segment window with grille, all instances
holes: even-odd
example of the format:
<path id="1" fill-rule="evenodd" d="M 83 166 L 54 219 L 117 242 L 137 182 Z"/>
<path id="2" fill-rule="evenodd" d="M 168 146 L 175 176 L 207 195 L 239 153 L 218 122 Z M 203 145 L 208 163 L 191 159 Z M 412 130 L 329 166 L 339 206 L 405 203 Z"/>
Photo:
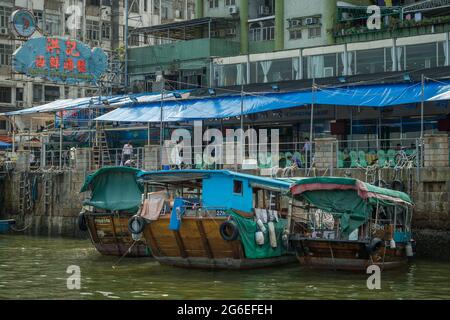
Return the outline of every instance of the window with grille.
<path id="1" fill-rule="evenodd" d="M 99 40 L 100 29 L 98 21 L 90 20 L 86 20 L 86 36 L 88 40 Z"/>
<path id="2" fill-rule="evenodd" d="M 0 65 L 9 65 L 11 64 L 12 46 L 13 45 L 1 44 L 0 45 Z"/>
<path id="3" fill-rule="evenodd" d="M 314 28 L 309 28 L 308 31 L 309 37 L 310 39 L 313 38 L 321 37 L 321 32 L 322 28 L 320 27 L 312 27 Z"/>
<path id="4" fill-rule="evenodd" d="M 5 28 L 9 27 L 9 20 L 11 13 L 11 8 L 8 7 L 0 6 L 0 27 Z"/>
<path id="5" fill-rule="evenodd" d="M 0 102 L 9 103 L 11 103 L 11 91 L 12 93 L 11 87 L 0 87 Z"/>

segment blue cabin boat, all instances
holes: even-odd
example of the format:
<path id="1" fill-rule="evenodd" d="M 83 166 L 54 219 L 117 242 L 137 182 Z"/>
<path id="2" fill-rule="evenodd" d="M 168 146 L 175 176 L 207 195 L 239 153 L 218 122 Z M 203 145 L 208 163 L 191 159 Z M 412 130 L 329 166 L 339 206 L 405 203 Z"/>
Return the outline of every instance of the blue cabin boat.
<path id="1" fill-rule="evenodd" d="M 130 231 L 137 235 L 142 234 L 156 259 L 163 264 L 195 268 L 230 269 L 239 269 L 265 267 L 295 261 L 295 257 L 286 250 L 287 239 L 284 235 L 287 228 L 287 217 L 289 205 L 288 194 L 291 181 L 279 179 L 274 179 L 223 170 L 161 170 L 163 171 L 142 172 L 137 176 L 145 185 L 144 198 L 139 213 L 130 219 Z"/>

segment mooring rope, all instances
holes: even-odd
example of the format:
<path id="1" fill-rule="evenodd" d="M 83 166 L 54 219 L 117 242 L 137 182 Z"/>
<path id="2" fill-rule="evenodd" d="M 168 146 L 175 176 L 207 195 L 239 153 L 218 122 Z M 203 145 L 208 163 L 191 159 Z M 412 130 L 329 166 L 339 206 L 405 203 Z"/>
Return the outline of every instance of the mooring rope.
<path id="1" fill-rule="evenodd" d="M 125 252 L 112 267 L 114 270 L 115 268 L 121 261 L 130 251 L 135 244 L 136 244 L 137 240 L 134 240 L 134 241 L 131 245 Z"/>
<path id="2" fill-rule="evenodd" d="M 32 223 L 31 221 L 28 225 L 21 229 L 17 229 L 13 227 L 15 226 L 10 226 L 11 230 L 15 231 L 16 232 L 22 232 L 29 228 L 30 226 L 31 228 Z"/>

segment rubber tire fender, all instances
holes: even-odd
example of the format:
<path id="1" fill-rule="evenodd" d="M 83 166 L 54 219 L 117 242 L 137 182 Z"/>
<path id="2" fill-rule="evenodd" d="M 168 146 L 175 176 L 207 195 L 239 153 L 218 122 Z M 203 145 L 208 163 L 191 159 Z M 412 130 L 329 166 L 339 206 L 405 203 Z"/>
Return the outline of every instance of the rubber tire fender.
<path id="1" fill-rule="evenodd" d="M 83 231 L 87 231 L 88 229 L 87 223 L 86 220 L 85 214 L 84 212 L 80 212 L 77 219 L 77 222 L 79 230 Z"/>
<path id="2" fill-rule="evenodd" d="M 376 252 L 380 247 L 384 246 L 384 241 L 381 239 L 376 237 L 372 239 L 369 245 L 367 245 L 367 252 L 370 254 L 372 254 Z"/>
<path id="3" fill-rule="evenodd" d="M 238 239 L 239 233 L 238 227 L 236 222 L 232 220 L 227 220 L 220 225 L 220 229 L 219 229 L 222 239 L 226 241 L 234 241 Z M 228 230 L 231 230 L 231 234 L 228 233 Z"/>
<path id="4" fill-rule="evenodd" d="M 135 234 L 139 234 L 143 232 L 146 222 L 144 218 L 140 216 L 135 216 L 137 215 L 133 216 L 128 220 L 128 229 L 130 233 Z M 135 230 L 134 226 L 134 222 L 137 222 L 137 227 Z"/>

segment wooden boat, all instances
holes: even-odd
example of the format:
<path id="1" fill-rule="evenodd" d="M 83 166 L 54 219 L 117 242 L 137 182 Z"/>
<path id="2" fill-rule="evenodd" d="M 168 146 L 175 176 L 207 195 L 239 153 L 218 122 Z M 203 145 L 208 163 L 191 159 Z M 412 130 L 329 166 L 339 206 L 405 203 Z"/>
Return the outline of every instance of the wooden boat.
<path id="1" fill-rule="evenodd" d="M 313 268 L 323 268 L 339 270 L 366 270 L 369 265 L 377 265 L 384 269 L 392 269 L 406 264 L 409 257 L 413 256 L 411 234 L 412 202 L 409 196 L 403 192 L 377 187 L 355 179 L 331 177 L 303 178 L 292 185 L 290 189 L 293 199 L 290 212 L 289 239 L 290 247 L 294 249 L 301 265 Z"/>
<path id="2" fill-rule="evenodd" d="M 6 233 L 10 231 L 13 225 L 15 225 L 16 221 L 12 219 L 7 219 L 5 220 L 0 220 L 0 233 Z"/>
<path id="3" fill-rule="evenodd" d="M 121 256 L 125 255 L 138 257 L 151 255 L 144 240 L 135 241 L 128 229 L 128 224 L 129 218 L 135 214 L 139 208 L 141 200 L 143 189 L 142 185 L 137 182 L 136 178 L 140 170 L 128 167 L 105 167 L 88 176 L 80 192 L 85 192 L 90 191 L 90 198 L 84 201 L 83 208 L 78 218 L 78 225 L 81 230 L 89 232 L 90 238 L 96 249 L 101 253 L 105 255 L 112 255 Z"/>
<path id="4" fill-rule="evenodd" d="M 288 201 L 282 201 L 288 191 L 290 183 L 280 180 L 265 178 L 222 170 L 164 170 L 162 171 L 144 172 L 139 175 L 146 187 L 145 196 L 139 214 L 131 218 L 130 225 L 134 234 L 142 234 L 156 259 L 163 264 L 191 268 L 226 269 L 246 269 L 273 266 L 295 261 L 295 256 L 286 251 L 287 241 L 282 241 L 287 223 L 286 217 Z M 260 227 L 256 221 L 261 220 Z M 259 240 L 257 245 L 255 235 Z"/>

